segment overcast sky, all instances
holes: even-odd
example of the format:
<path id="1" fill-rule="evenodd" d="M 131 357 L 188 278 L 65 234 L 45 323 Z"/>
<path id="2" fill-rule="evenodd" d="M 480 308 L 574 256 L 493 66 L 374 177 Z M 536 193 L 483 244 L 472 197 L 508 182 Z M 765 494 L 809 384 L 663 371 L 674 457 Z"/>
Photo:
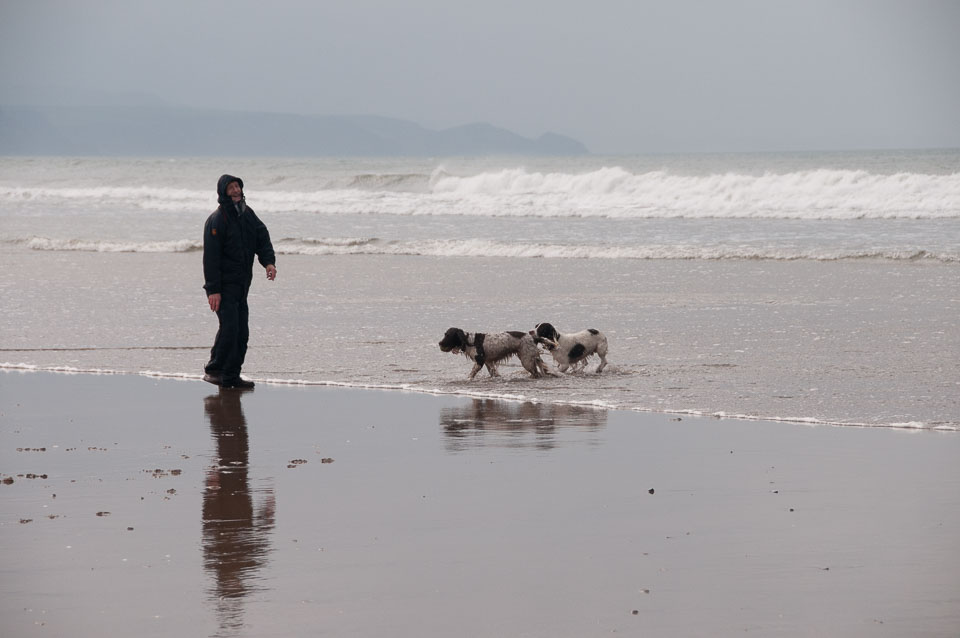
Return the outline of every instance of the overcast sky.
<path id="1" fill-rule="evenodd" d="M 531 137 L 551 130 L 579 139 L 594 153 L 960 147 L 960 0 L 902 0 L 608 1 L 524 0 L 475 2 L 414 0 L 257 1 L 0 0 L 0 105 L 65 88 L 78 100 L 97 92 L 151 94 L 172 105 L 311 114 L 373 114 L 408 119 L 432 129 L 485 121 Z"/>

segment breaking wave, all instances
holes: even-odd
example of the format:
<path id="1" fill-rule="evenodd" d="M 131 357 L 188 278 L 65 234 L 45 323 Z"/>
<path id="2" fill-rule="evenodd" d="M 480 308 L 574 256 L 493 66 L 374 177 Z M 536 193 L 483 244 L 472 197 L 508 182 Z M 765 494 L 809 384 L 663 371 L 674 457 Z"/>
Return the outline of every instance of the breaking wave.
<path id="1" fill-rule="evenodd" d="M 912 173 L 876 174 L 860 170 L 821 169 L 757 175 L 737 173 L 691 176 L 662 171 L 632 173 L 620 167 L 609 167 L 582 173 L 540 173 L 517 168 L 456 177 L 439 168 L 431 174 L 357 174 L 318 184 L 315 189 L 304 189 L 301 180 L 295 190 L 247 188 L 248 199 L 257 211 L 269 212 L 340 214 L 345 213 L 366 213 L 404 215 L 457 215 L 495 217 L 725 218 L 819 219 L 928 219 L 960 217 L 960 173 L 941 175 Z M 204 211 L 216 206 L 211 191 L 143 186 L 25 186 L 0 184 L 0 203 L 33 202 L 82 206 L 94 205 L 133 210 Z M 270 184 L 278 188 L 286 182 Z"/>
<path id="2" fill-rule="evenodd" d="M 72 239 L 54 239 L 39 237 L 32 237 L 26 239 L 9 241 L 4 243 L 19 244 L 36 251 L 68 251 L 91 252 L 125 252 L 148 253 L 176 253 L 197 251 L 202 249 L 202 241 L 181 240 L 146 242 L 124 241 L 111 241 Z"/>

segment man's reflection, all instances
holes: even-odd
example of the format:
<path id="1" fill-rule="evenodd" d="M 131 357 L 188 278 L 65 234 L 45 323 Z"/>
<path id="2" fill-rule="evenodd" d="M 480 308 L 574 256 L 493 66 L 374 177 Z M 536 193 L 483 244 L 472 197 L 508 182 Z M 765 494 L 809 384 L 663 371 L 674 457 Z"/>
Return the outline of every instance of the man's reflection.
<path id="1" fill-rule="evenodd" d="M 551 449 L 558 445 L 557 430 L 566 426 L 594 432 L 606 426 L 607 414 L 605 410 L 573 405 L 541 404 L 529 402 L 520 403 L 490 399 L 473 399 L 470 403 L 460 407 L 444 408 L 440 415 L 440 423 L 444 430 L 447 448 L 452 451 L 461 451 L 472 447 L 493 446 Z"/>
<path id="2" fill-rule="evenodd" d="M 210 591 L 211 599 L 215 602 L 221 634 L 231 634 L 242 625 L 243 598 L 255 588 L 256 571 L 265 564 L 269 546 L 269 534 L 274 525 L 275 501 L 272 489 L 265 490 L 263 502 L 255 513 L 248 477 L 249 444 L 246 423 L 241 403 L 242 391 L 222 388 L 218 394 L 207 396 L 204 400 L 205 411 L 216 446 L 218 461 L 208 470 L 203 501 L 202 520 L 204 565 L 213 577 L 214 583 Z"/>

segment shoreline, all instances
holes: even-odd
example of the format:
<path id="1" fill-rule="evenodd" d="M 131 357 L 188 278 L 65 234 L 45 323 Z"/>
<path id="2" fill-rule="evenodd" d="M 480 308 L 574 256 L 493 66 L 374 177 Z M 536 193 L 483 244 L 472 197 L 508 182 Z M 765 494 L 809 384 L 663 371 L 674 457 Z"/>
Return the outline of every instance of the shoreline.
<path id="1" fill-rule="evenodd" d="M 349 382 L 259 378 L 243 375 L 256 382 L 258 386 L 336 388 L 391 392 L 405 392 L 428 396 L 445 396 L 466 398 L 589 408 L 600 410 L 644 414 L 741 421 L 849 428 L 939 432 L 960 432 L 960 427 L 950 424 L 929 425 L 922 423 L 894 423 L 886 424 L 824 421 L 813 418 L 761 416 L 700 412 L 693 410 L 660 410 L 618 406 L 596 401 L 563 401 L 491 392 L 431 389 L 402 385 L 353 384 Z M 203 374 L 144 371 L 137 372 L 89 369 L 77 369 L 66 367 L 39 367 L 26 364 L 15 364 L 0 362 L 0 373 L 9 372 L 33 373 L 40 372 L 71 375 L 138 376 L 149 378 L 189 381 L 203 381 Z"/>
<path id="2" fill-rule="evenodd" d="M 659 412 L 733 415 L 761 419 L 880 425 L 921 423 L 928 427 L 960 427 L 960 335 L 954 328 L 959 299 L 954 294 L 960 273 L 955 265 L 842 262 L 613 262 L 559 260 L 369 256 L 287 256 L 278 282 L 255 281 L 251 291 L 251 344 L 244 370 L 251 378 L 344 383 L 356 387 L 379 386 L 521 396 L 538 401 L 572 401 Z M 0 361 L 41 367 L 132 372 L 199 373 L 217 324 L 196 285 L 197 256 L 138 253 L 39 253 L 18 249 L 0 255 L 0 264 L 35 272 L 34 286 L 11 281 L 0 286 L 8 303 L 8 321 L 0 327 Z M 510 367 L 503 379 L 465 381 L 464 360 L 440 353 L 435 344 L 451 325 L 470 331 L 528 330 L 544 320 L 567 332 L 596 327 L 609 337 L 611 365 L 600 375 L 585 374 L 531 381 Z"/>

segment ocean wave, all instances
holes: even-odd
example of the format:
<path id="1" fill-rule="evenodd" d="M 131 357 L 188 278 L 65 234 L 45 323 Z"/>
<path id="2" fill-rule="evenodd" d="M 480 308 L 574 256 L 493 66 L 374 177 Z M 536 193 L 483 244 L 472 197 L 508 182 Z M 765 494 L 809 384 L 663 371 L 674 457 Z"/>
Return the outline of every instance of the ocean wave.
<path id="1" fill-rule="evenodd" d="M 198 251 L 202 249 L 202 242 L 189 240 L 177 240 L 148 242 L 92 240 L 74 239 L 53 239 L 41 237 L 29 237 L 31 238 L 13 240 L 3 243 L 9 243 L 22 245 L 32 250 L 41 251 L 116 252 L 149 253 L 177 253 Z"/>
<path id="2" fill-rule="evenodd" d="M 582 173 L 543 173 L 514 168 L 458 177 L 439 168 L 430 174 L 358 174 L 321 182 L 312 190 L 257 189 L 248 183 L 247 194 L 253 208 L 262 212 L 340 214 L 453 215 L 489 217 L 600 217 L 632 219 L 653 218 L 898 219 L 960 218 L 960 173 L 944 175 L 909 173 L 875 174 L 860 170 L 814 170 L 756 175 L 736 173 L 691 176 L 662 171 L 634 173 L 615 166 Z M 138 186 L 71 187 L 0 185 L 0 202 L 99 205 L 136 210 L 185 211 L 213 209 L 216 205 L 212 191 Z"/>
<path id="3" fill-rule="evenodd" d="M 490 257 L 513 258 L 678 260 L 806 260 L 829 261 L 863 259 L 903 261 L 923 261 L 960 262 L 960 254 L 945 254 L 922 250 L 870 250 L 831 248 L 760 247 L 729 245 L 585 245 L 509 242 L 478 239 L 454 240 L 383 240 L 376 238 L 340 238 L 336 239 L 284 239 L 274 243 L 275 250 L 281 254 L 320 255 L 392 255 L 446 257 Z"/>
<path id="4" fill-rule="evenodd" d="M 801 260 L 830 261 L 866 259 L 880 260 L 960 262 L 960 252 L 950 254 L 919 249 L 869 249 L 821 247 L 808 248 L 722 244 L 713 245 L 677 244 L 619 245 L 531 243 L 477 239 L 411 240 L 386 240 L 373 237 L 341 238 L 284 238 L 274 241 L 274 249 L 280 255 L 389 255 L 402 256 L 579 259 L 694 260 L 773 260 L 778 261 Z M 179 253 L 202 250 L 202 242 L 191 240 L 160 241 L 156 242 L 108 241 L 32 237 L 1 242 L 26 246 L 31 250 L 50 251 Z"/>
<path id="5" fill-rule="evenodd" d="M 334 181 L 326 185 L 326 189 L 333 189 L 340 188 L 360 190 L 410 192 L 425 193 L 429 191 L 431 183 L 431 176 L 417 173 L 397 174 L 372 174 L 359 174 L 343 180 Z"/>
<path id="6" fill-rule="evenodd" d="M 134 210 L 156 210 L 211 209 L 216 207 L 216 195 L 208 191 L 163 187 L 133 186 L 100 186 L 96 187 L 80 186 L 16 186 L 0 185 L 0 202 L 4 201 L 13 204 L 23 204 L 36 203 L 56 205 L 69 204 L 83 206 L 95 204 L 127 208 Z"/>
<path id="7" fill-rule="evenodd" d="M 433 191 L 466 199 L 472 196 L 492 197 L 543 198 L 558 211 L 566 210 L 569 214 L 648 218 L 685 217 L 819 219 L 895 218 L 931 218 L 960 216 L 960 174 L 944 175 L 909 174 L 878 175 L 852 170 L 811 170 L 785 174 L 767 173 L 759 176 L 731 173 L 702 176 L 682 176 L 663 171 L 634 174 L 616 166 L 578 175 L 531 173 L 517 169 L 466 177 L 447 177 L 437 180 Z M 567 207 L 557 200 L 561 198 L 571 204 Z"/>

